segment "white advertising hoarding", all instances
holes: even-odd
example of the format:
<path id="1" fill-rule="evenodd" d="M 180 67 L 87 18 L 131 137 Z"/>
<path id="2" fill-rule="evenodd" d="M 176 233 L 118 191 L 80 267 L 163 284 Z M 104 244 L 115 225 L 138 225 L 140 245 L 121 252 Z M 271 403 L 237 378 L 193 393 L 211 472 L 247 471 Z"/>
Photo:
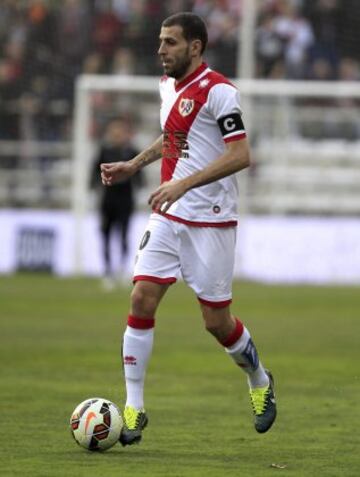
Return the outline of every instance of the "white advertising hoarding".
<path id="1" fill-rule="evenodd" d="M 266 282 L 289 283 L 307 283 L 360 284 L 360 219 L 350 218 L 278 217 L 274 216 L 251 216 L 242 218 L 239 226 L 235 267 L 235 277 Z M 61 276 L 73 275 L 75 270 L 74 233 L 74 218 L 69 211 L 19 210 L 0 210 L 0 274 L 12 273 L 18 270 L 45 270 Z M 83 224 L 82 265 L 84 275 L 101 275 L 103 270 L 98 216 L 90 213 Z M 133 216 L 129 233 L 130 251 L 126 267 L 127 274 L 131 272 L 138 245 L 145 230 L 148 216 L 146 213 L 138 213 Z M 115 270 L 120 264 L 120 245 L 116 236 L 112 242 Z"/>

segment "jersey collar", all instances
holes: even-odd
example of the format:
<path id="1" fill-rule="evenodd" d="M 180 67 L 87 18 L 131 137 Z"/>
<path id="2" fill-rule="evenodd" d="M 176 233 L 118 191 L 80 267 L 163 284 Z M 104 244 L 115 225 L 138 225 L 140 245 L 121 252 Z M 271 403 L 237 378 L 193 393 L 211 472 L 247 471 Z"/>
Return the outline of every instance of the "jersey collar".
<path id="1" fill-rule="evenodd" d="M 191 82 L 204 71 L 208 68 L 208 66 L 204 61 L 195 71 L 186 77 L 181 81 L 179 82 L 175 82 L 175 90 L 176 92 L 180 91 L 180 90 Z"/>

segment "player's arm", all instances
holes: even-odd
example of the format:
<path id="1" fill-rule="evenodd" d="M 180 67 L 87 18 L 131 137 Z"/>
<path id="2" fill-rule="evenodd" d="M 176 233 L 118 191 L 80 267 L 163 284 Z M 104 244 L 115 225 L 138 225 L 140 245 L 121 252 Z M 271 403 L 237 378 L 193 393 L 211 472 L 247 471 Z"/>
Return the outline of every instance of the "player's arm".
<path id="1" fill-rule="evenodd" d="M 250 164 L 250 156 L 248 142 L 246 138 L 244 138 L 227 143 L 225 153 L 205 168 L 183 179 L 185 191 L 208 184 L 247 168 Z"/>
<path id="2" fill-rule="evenodd" d="M 105 185 L 112 185 L 120 181 L 126 180 L 132 176 L 138 171 L 144 167 L 161 158 L 162 152 L 162 146 L 163 136 L 161 135 L 154 143 L 132 159 L 125 162 L 104 163 L 100 165 L 102 183 Z"/>
<path id="3" fill-rule="evenodd" d="M 221 179 L 244 169 L 250 165 L 250 159 L 249 146 L 246 137 L 226 143 L 226 148 L 224 153 L 218 158 L 202 170 L 182 179 L 169 182 L 165 182 L 149 197 L 149 203 L 153 209 L 166 212 L 170 206 L 191 189 L 199 187 Z"/>

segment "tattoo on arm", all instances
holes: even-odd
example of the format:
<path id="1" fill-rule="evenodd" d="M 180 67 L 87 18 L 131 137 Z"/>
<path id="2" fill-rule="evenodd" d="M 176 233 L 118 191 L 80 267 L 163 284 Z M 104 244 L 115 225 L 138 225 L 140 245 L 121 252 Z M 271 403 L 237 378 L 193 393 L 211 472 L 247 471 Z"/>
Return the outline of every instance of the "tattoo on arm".
<path id="1" fill-rule="evenodd" d="M 138 164 L 140 168 L 144 167 L 149 164 L 160 158 L 161 156 L 160 152 L 152 148 L 147 150 L 142 153 L 138 160 Z"/>
<path id="2" fill-rule="evenodd" d="M 157 160 L 162 157 L 162 136 L 160 136 L 156 142 L 147 149 L 140 153 L 135 160 L 137 165 L 140 169 Z"/>

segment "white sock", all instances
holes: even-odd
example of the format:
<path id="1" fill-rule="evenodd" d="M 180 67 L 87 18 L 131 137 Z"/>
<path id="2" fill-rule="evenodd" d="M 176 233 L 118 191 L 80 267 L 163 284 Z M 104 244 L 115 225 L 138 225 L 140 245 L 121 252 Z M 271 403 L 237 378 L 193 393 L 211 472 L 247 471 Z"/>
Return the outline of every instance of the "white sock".
<path id="1" fill-rule="evenodd" d="M 144 382 L 147 365 L 151 355 L 153 343 L 154 332 L 154 328 L 146 329 L 138 329 L 127 326 L 124 334 L 123 345 L 123 359 L 127 396 L 126 405 L 131 406 L 137 409 L 142 409 L 144 406 Z"/>
<path id="2" fill-rule="evenodd" d="M 248 382 L 250 388 L 264 387 L 269 385 L 269 379 L 264 368 L 259 360 L 258 354 L 255 346 L 251 338 L 249 331 L 244 326 L 243 332 L 239 339 L 231 346 L 225 348 L 226 352 L 230 355 L 237 365 L 241 367 L 247 374 Z"/>

